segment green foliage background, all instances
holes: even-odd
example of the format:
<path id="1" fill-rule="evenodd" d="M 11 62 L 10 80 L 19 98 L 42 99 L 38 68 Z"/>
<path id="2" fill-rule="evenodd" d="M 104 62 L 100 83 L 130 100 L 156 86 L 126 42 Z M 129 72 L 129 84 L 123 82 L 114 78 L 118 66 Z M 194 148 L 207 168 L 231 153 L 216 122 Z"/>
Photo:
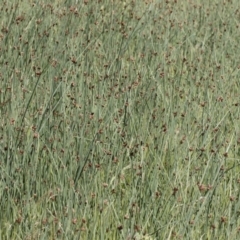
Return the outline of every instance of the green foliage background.
<path id="1" fill-rule="evenodd" d="M 239 182 L 239 109 L 240 101 L 239 78 L 240 60 L 239 39 L 240 15 L 239 1 L 179 1 L 175 0 L 161 1 L 136 1 L 132 0 L 120 1 L 46 1 L 16 0 L 4 1 L 0 8 L 0 174 L 0 239 L 203 239 L 239 239 Z"/>

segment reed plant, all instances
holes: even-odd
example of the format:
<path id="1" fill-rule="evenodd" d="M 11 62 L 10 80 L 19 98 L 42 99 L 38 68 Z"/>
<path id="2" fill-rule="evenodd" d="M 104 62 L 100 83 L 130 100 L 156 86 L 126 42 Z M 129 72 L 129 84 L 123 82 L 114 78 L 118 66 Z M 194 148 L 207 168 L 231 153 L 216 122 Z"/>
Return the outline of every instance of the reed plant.
<path id="1" fill-rule="evenodd" d="M 49 1 L 13 0 L 2 2 L 0 9 L 0 204 L 0 239 L 92 239 L 96 240 L 119 239 L 239 239 L 240 224 L 239 215 L 240 160 L 239 109 L 240 104 L 239 71 L 240 67 L 239 48 L 240 6 L 237 0 L 204 1 L 150 0 L 101 1 L 55 0 Z"/>

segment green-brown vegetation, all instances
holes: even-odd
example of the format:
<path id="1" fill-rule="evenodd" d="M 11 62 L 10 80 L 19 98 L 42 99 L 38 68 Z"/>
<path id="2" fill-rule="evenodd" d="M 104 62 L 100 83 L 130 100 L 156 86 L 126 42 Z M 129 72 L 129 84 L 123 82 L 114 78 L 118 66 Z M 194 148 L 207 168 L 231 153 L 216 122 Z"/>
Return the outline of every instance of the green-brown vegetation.
<path id="1" fill-rule="evenodd" d="M 240 239 L 240 200 L 239 196 L 240 180 L 240 110 L 240 46 L 240 5 L 238 0 L 205 0 L 201 1 L 175 0 L 134 0 L 117 1 L 113 0 L 65 0 L 39 1 L 27 0 L 1 1 L 0 12 L 0 187 L 0 239 L 6 240 L 25 239 L 92 239 L 96 240 L 133 239 Z"/>

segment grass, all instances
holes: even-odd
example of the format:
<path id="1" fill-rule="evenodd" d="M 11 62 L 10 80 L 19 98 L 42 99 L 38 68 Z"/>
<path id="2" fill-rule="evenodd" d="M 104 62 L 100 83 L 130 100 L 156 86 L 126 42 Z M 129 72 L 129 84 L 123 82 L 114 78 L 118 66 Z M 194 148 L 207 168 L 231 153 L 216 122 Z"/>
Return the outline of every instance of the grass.
<path id="1" fill-rule="evenodd" d="M 240 15 L 238 0 L 226 1 L 130 1 L 53 1 L 49 4 L 44 1 L 4 1 L 1 7 L 0 58 L 0 170 L 1 174 L 0 189 L 0 239 L 206 239 L 238 239 L 240 230 L 239 213 L 240 158 L 239 99 L 239 25 Z"/>

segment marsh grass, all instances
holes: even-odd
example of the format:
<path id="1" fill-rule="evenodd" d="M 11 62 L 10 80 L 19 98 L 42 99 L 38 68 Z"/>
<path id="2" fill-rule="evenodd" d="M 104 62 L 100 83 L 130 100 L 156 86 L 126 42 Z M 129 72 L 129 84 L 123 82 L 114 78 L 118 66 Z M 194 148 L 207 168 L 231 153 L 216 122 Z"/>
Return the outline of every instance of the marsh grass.
<path id="1" fill-rule="evenodd" d="M 0 164 L 1 177 L 0 186 L 0 235 L 2 239 L 239 239 L 239 216 L 239 170 L 239 104 L 239 26 L 240 15 L 238 1 L 109 1 L 50 1 L 15 1 L 3 2 L 1 6 L 0 61 L 0 121 L 1 125 Z"/>

